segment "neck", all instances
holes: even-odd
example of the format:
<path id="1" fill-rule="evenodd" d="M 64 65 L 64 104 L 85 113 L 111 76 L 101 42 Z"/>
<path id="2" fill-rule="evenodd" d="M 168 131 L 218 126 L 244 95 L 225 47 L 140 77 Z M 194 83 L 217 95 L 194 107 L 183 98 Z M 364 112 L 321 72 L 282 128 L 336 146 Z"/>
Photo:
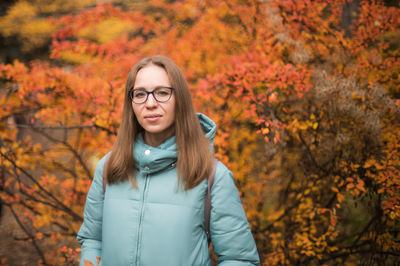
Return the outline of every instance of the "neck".
<path id="1" fill-rule="evenodd" d="M 172 137 L 175 133 L 174 127 L 173 126 L 168 129 L 168 130 L 158 133 L 153 133 L 145 131 L 144 134 L 144 142 L 148 145 L 153 147 L 157 147 L 167 140 L 168 138 Z"/>

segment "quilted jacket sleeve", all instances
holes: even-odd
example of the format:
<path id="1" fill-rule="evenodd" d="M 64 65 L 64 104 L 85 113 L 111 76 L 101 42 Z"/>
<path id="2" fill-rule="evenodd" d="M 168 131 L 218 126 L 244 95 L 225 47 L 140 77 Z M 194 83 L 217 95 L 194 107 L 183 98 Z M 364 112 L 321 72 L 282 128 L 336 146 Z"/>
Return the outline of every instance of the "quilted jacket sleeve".
<path id="1" fill-rule="evenodd" d="M 221 163 L 218 163 L 213 187 L 211 193 L 211 201 L 210 230 L 214 251 L 218 257 L 218 265 L 223 266 L 229 266 L 260 265 L 259 257 L 255 243 L 243 208 L 240 199 L 237 188 L 235 186 L 232 173 Z"/>
<path id="2" fill-rule="evenodd" d="M 77 238 L 78 241 L 81 245 L 81 255 L 80 266 L 84 265 L 84 261 L 90 261 L 93 265 L 97 265 L 97 260 L 101 258 L 102 250 L 102 229 L 103 207 L 104 194 L 103 191 L 103 168 L 105 157 L 97 164 L 92 184 L 87 195 L 84 211 L 84 218 L 83 223 L 78 233 Z"/>

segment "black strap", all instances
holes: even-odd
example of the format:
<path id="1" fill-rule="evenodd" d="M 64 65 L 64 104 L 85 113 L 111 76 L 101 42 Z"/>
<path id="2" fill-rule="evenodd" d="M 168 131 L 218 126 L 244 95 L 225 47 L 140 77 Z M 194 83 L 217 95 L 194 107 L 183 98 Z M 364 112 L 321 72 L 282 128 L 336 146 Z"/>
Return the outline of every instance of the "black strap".
<path id="1" fill-rule="evenodd" d="M 211 203 L 211 191 L 214 181 L 216 169 L 216 164 L 217 166 L 218 161 L 215 157 L 213 160 L 212 172 L 211 175 L 208 179 L 208 186 L 207 193 L 205 198 L 204 215 L 205 220 L 206 232 L 208 243 L 209 245 L 211 242 L 210 223 Z"/>
<path id="2" fill-rule="evenodd" d="M 106 188 L 107 180 L 106 176 L 107 172 L 107 169 L 106 169 L 109 157 L 108 155 L 107 158 L 105 160 L 103 168 L 103 193 L 105 196 Z"/>

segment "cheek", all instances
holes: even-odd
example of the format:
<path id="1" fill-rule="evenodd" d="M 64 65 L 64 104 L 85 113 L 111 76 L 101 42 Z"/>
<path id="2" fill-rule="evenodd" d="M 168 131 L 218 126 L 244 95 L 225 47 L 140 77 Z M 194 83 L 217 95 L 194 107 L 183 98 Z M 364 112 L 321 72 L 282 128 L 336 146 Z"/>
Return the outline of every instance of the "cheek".
<path id="1" fill-rule="evenodd" d="M 141 119 L 140 112 L 139 108 L 136 105 L 135 107 L 132 103 L 132 106 L 133 114 L 136 119 L 135 120 L 140 124 L 138 125 L 142 126 L 142 122 L 143 123 Z"/>
<path id="2" fill-rule="evenodd" d="M 173 103 L 170 107 L 169 111 L 171 120 L 174 121 L 175 121 L 175 117 L 176 115 L 175 113 L 176 109 L 175 102 L 173 102 Z"/>
<path id="3" fill-rule="evenodd" d="M 135 106 L 132 102 L 132 109 L 135 116 L 138 117 L 138 113 L 137 106 Z"/>

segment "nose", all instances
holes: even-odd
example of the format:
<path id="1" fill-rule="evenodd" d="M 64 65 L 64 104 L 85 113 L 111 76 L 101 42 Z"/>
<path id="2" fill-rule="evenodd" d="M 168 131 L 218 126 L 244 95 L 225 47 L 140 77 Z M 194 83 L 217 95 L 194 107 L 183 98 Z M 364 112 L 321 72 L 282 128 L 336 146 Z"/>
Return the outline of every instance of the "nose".
<path id="1" fill-rule="evenodd" d="M 152 93 L 148 95 L 148 98 L 146 102 L 145 103 L 146 108 L 154 108 L 157 104 L 156 98 L 155 100 L 153 93 L 152 95 Z"/>

